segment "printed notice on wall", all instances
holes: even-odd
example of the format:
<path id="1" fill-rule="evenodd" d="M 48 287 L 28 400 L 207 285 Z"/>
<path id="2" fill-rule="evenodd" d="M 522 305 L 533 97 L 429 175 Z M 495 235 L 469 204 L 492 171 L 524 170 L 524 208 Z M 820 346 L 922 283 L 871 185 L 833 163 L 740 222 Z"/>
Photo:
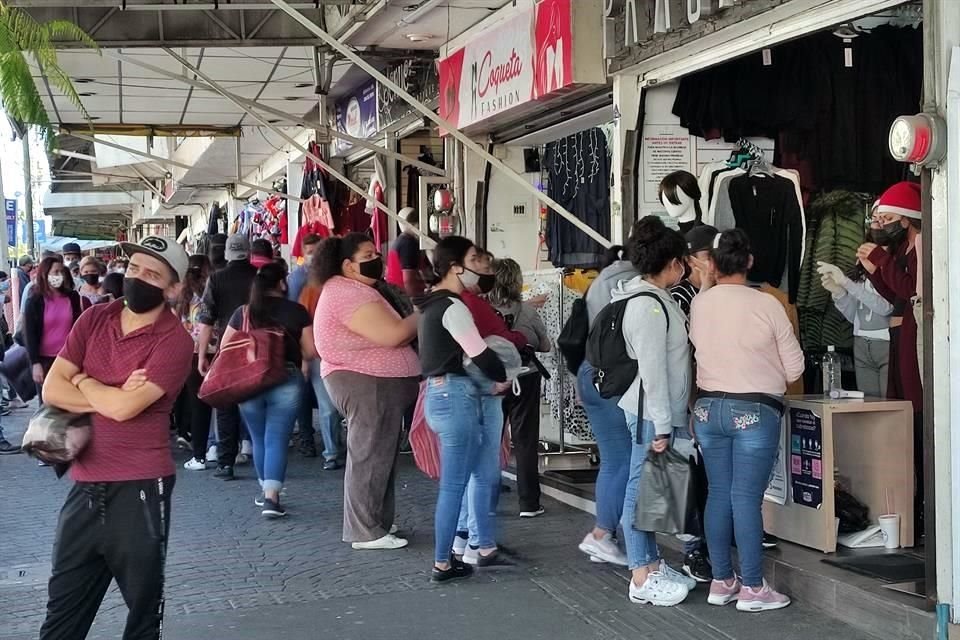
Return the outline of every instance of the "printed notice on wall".
<path id="1" fill-rule="evenodd" d="M 822 438 L 822 418 L 808 409 L 790 408 L 791 481 L 793 503 L 813 508 L 820 508 L 823 497 Z"/>
<path id="2" fill-rule="evenodd" d="M 788 483 L 787 478 L 787 458 L 786 443 L 788 435 L 787 420 L 783 415 L 780 433 L 781 435 L 777 455 L 764 496 L 765 500 L 782 505 L 786 504 Z"/>
<path id="3" fill-rule="evenodd" d="M 691 170 L 691 140 L 687 129 L 678 125 L 648 125 L 643 127 L 642 146 L 643 167 L 641 173 L 644 177 L 643 203 L 658 204 L 658 186 L 663 177 L 677 170 Z"/>

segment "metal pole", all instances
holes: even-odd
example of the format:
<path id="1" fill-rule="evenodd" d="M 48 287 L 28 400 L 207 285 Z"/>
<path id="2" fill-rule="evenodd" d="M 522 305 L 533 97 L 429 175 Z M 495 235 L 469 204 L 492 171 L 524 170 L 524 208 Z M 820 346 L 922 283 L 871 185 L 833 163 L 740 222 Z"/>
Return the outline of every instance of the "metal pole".
<path id="1" fill-rule="evenodd" d="M 162 165 L 168 165 L 189 170 L 193 169 L 193 166 L 136 149 L 128 147 L 106 140 L 74 132 L 68 135 L 76 138 L 100 144 L 136 155 L 145 158 L 156 161 Z M 272 187 L 268 188 L 256 184 L 239 181 L 236 184 L 252 189 L 279 195 L 285 198 L 299 202 L 304 202 L 302 198 L 276 191 Z M 207 172 L 225 181 L 225 183 L 231 183 L 235 182 L 235 178 L 230 178 L 215 173 Z"/>
<path id="2" fill-rule="evenodd" d="M 367 197 L 367 192 L 327 163 L 321 158 L 304 147 L 280 128 L 270 123 L 266 119 L 251 108 L 244 105 L 240 102 L 229 97 L 227 92 L 221 89 L 218 84 L 198 68 L 171 50 L 165 48 L 164 51 L 193 73 L 206 82 L 218 93 L 229 100 L 242 109 L 261 124 L 280 136 L 288 143 L 311 159 L 328 173 L 339 180 L 356 193 L 363 197 Z M 374 200 L 373 205 L 398 222 L 403 222 L 395 211 L 387 205 Z M 419 235 L 427 236 L 415 228 L 411 229 Z"/>
<path id="3" fill-rule="evenodd" d="M 434 112 L 350 49 L 283 0 L 270 0 L 278 7 L 315 35 L 395 93 L 422 114 L 462 143 L 467 148 L 487 161 L 526 191 L 551 208 L 605 248 L 612 247 L 612 242 L 601 235 L 554 200 L 540 191 L 519 174 L 511 169 L 500 160 L 488 152 L 449 122 Z"/>
<path id="4" fill-rule="evenodd" d="M 33 196 L 31 174 L 31 157 L 29 141 L 29 132 L 24 130 L 24 134 L 21 139 L 22 143 L 23 159 L 23 170 L 25 186 L 25 223 L 28 236 L 28 253 L 35 256 L 35 241 L 33 207 Z"/>
<path id="5" fill-rule="evenodd" d="M 354 145 L 411 165 L 432 174 L 445 176 L 446 172 L 440 168 L 374 144 L 366 140 L 332 129 L 321 122 L 313 122 L 264 104 L 243 97 L 223 89 L 217 90 L 205 83 L 142 61 L 132 57 L 102 49 L 101 54 L 119 61 L 139 67 L 178 81 L 198 89 L 218 94 L 245 106 L 263 111 L 289 122 L 301 125 L 309 129 L 323 128 L 329 136 L 347 141 Z"/>

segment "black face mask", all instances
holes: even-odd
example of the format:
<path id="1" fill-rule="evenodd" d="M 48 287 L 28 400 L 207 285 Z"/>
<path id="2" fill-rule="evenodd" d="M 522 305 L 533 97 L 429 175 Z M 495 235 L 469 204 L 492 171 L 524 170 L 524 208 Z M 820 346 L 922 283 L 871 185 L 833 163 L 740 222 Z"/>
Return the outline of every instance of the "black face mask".
<path id="1" fill-rule="evenodd" d="M 87 274 L 81 276 L 81 279 L 87 284 L 92 286 L 98 284 L 100 279 L 98 274 Z"/>
<path id="2" fill-rule="evenodd" d="M 135 313 L 145 313 L 153 310 L 165 302 L 165 297 L 164 290 L 137 278 L 128 278 L 124 278 L 123 290 L 126 306 Z"/>
<path id="3" fill-rule="evenodd" d="M 383 278 L 384 270 L 383 258 L 378 256 L 372 260 L 359 263 L 359 268 L 360 274 L 366 278 L 379 281 Z"/>
<path id="4" fill-rule="evenodd" d="M 899 243 L 906 234 L 906 230 L 898 220 L 884 225 L 881 230 L 887 241 L 883 243 L 878 242 L 878 244 L 891 245 Z"/>
<path id="5" fill-rule="evenodd" d="M 496 280 L 496 276 L 492 274 L 479 274 L 479 277 L 477 285 L 479 291 L 484 294 L 489 293 L 494 288 Z"/>

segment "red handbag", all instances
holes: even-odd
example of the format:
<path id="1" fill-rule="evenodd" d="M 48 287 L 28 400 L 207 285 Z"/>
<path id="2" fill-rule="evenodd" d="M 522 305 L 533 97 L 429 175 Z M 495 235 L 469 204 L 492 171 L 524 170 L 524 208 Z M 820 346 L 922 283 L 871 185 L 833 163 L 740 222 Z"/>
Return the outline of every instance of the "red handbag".
<path id="1" fill-rule="evenodd" d="M 201 385 L 198 396 L 203 401 L 216 409 L 225 409 L 250 399 L 265 390 L 282 383 L 287 377 L 284 353 L 284 331 L 278 329 L 250 327 L 249 309 L 246 305 L 243 309 L 243 326 L 231 338 L 230 342 L 222 345 Z"/>

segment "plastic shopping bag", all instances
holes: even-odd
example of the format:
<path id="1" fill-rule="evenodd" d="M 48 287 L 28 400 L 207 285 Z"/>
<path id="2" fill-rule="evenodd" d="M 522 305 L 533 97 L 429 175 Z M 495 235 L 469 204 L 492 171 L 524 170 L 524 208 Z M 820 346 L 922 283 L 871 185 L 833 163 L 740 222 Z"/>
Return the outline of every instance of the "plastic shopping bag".
<path id="1" fill-rule="evenodd" d="M 668 534 L 685 534 L 691 527 L 692 517 L 696 510 L 696 496 L 694 486 L 692 465 L 689 458 L 670 447 L 668 450 L 660 454 L 649 452 L 642 472 L 634 517 L 634 528 L 639 531 L 647 531 Z"/>
<path id="2" fill-rule="evenodd" d="M 70 464 L 88 444 L 91 438 L 91 416 L 87 414 L 76 414 L 61 410 L 49 405 L 43 405 L 30 420 L 22 444 L 22 450 L 34 457 L 48 464 Z"/>

